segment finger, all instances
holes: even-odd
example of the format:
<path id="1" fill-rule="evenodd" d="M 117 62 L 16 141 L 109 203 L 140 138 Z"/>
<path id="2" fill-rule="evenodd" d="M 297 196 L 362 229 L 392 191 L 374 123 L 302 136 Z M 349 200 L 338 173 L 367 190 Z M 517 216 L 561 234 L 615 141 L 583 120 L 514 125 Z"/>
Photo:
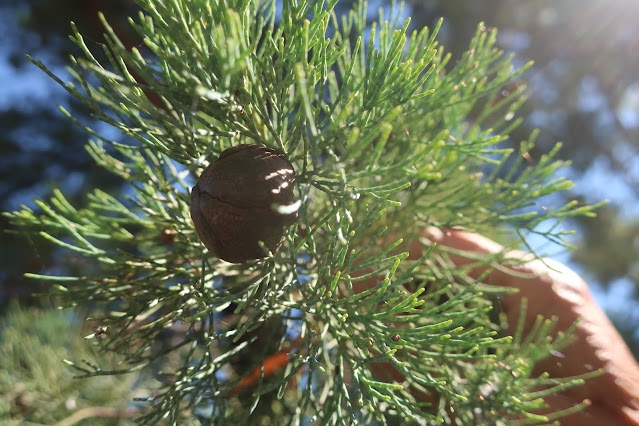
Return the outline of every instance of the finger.
<path id="1" fill-rule="evenodd" d="M 522 261 L 507 268 L 496 267 L 484 280 L 488 283 L 520 289 L 519 294 L 506 296 L 503 305 L 510 324 L 516 324 L 519 314 L 519 304 L 522 297 L 528 298 L 528 312 L 525 322 L 525 334 L 539 314 L 546 318 L 557 317 L 557 331 L 566 331 L 576 320 L 580 321 L 575 334 L 576 342 L 563 350 L 560 357 L 551 356 L 538 364 L 537 372 L 546 371 L 553 377 L 567 377 L 602 369 L 604 374 L 588 381 L 586 386 L 572 388 L 564 393 L 576 401 L 590 399 L 594 404 L 584 412 L 584 424 L 598 424 L 599 420 L 605 421 L 606 416 L 623 417 L 631 424 L 639 424 L 639 367 L 624 341 L 605 314 L 594 301 L 586 283 L 575 273 L 564 265 L 548 259 L 532 259 L 520 251 L 511 251 L 505 254 L 505 260 L 512 259 Z M 490 255 L 494 255 L 504 250 L 502 246 L 480 235 L 459 231 L 437 232 L 428 229 L 429 238 L 441 245 L 462 251 Z M 451 259 L 456 265 L 467 265 L 474 261 L 466 257 L 452 254 Z M 478 278 L 486 269 L 479 268 L 470 274 Z M 529 276 L 511 275 L 510 271 L 524 273 Z"/>
<path id="2" fill-rule="evenodd" d="M 516 250 L 505 251 L 504 247 L 488 238 L 473 233 L 451 230 L 443 231 L 430 228 L 426 231 L 427 238 L 441 246 L 456 250 L 448 255 L 452 262 L 459 267 L 479 263 L 476 255 L 486 255 L 485 262 L 489 262 L 470 271 L 469 275 L 476 279 L 491 270 L 483 279 L 485 283 L 518 289 L 518 293 L 505 295 L 502 301 L 502 306 L 511 324 L 517 324 L 522 298 L 527 298 L 530 313 L 526 319 L 526 324 L 531 325 L 539 313 L 549 318 L 555 315 L 565 319 L 564 328 L 568 328 L 579 316 L 576 312 L 569 313 L 572 307 L 592 302 L 592 298 L 585 282 L 575 273 L 560 263 L 547 259 L 538 259 L 530 254 Z M 499 257 L 498 253 L 502 253 L 499 262 L 490 262 L 491 258 Z"/>

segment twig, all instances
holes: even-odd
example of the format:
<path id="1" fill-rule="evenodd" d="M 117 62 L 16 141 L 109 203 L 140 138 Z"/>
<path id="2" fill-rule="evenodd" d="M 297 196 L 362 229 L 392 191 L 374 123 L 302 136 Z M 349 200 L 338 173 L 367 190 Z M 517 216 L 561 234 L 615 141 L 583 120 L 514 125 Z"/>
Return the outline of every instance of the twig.
<path id="1" fill-rule="evenodd" d="M 70 416 L 58 422 L 55 426 L 71 426 L 85 419 L 96 417 L 120 417 L 122 418 L 136 416 L 140 412 L 135 409 L 125 409 L 105 407 L 87 407 L 77 411 Z"/>

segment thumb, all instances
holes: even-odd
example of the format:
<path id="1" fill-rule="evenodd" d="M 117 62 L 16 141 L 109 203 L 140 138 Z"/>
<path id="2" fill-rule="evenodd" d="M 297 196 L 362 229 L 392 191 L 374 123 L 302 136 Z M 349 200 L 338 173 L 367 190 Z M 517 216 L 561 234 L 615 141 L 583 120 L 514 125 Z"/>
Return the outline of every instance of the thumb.
<path id="1" fill-rule="evenodd" d="M 562 394 L 576 402 L 587 399 L 593 403 L 584 413 L 591 421 L 582 423 L 574 422 L 568 424 L 624 424 L 639 425 L 639 366 L 620 335 L 603 311 L 596 304 L 586 283 L 572 270 L 561 263 L 548 259 L 540 259 L 519 250 L 504 252 L 504 247 L 493 241 L 480 235 L 461 231 L 445 231 L 430 228 L 424 231 L 424 237 L 442 247 L 442 251 L 450 249 L 449 257 L 454 264 L 461 266 L 477 263 L 477 255 L 486 255 L 494 259 L 496 254 L 503 253 L 502 260 L 472 270 L 469 275 L 479 278 L 488 268 L 492 268 L 484 280 L 486 283 L 519 289 L 518 293 L 504 296 L 503 305 L 510 324 L 516 324 L 520 314 L 519 309 L 522 296 L 528 298 L 528 310 L 523 331 L 530 330 L 538 314 L 548 318 L 558 318 L 557 329 L 564 332 L 576 321 L 580 321 L 575 334 L 576 342 L 563 350 L 563 360 L 551 356 L 537 366 L 554 377 L 574 376 L 598 369 L 604 370 L 602 375 L 587 381 L 585 385 L 569 389 Z M 421 249 L 414 245 L 414 255 Z"/>

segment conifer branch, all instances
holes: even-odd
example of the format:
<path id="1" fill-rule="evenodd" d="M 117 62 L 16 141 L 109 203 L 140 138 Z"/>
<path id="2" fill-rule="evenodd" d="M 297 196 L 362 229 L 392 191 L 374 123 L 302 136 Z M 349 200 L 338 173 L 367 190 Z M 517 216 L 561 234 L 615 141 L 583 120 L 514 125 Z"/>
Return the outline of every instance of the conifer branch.
<path id="1" fill-rule="evenodd" d="M 86 208 L 73 207 L 58 190 L 50 200 L 8 215 L 15 224 L 73 254 L 78 261 L 65 275 L 31 274 L 57 284 L 51 288 L 63 307 L 89 303 L 99 308 L 93 320 L 109 331 L 94 344 L 121 356 L 122 368 L 103 370 L 98 364 L 75 365 L 83 378 L 157 368 L 161 384 L 156 393 L 140 400 L 150 408 L 138 421 L 150 425 L 167 418 L 174 424 L 184 415 L 237 423 L 270 410 L 276 396 L 285 421 L 341 424 L 398 418 L 442 422 L 454 416 L 460 424 L 487 423 L 498 418 L 548 420 L 530 413 L 544 404 L 532 387 L 549 382 L 532 377 L 530 366 L 564 342 L 549 338 L 553 323 L 543 323 L 525 340 L 501 336 L 501 327 L 489 318 L 493 303 L 484 286 L 438 260 L 442 252 L 432 248 L 418 260 L 410 259 L 403 247 L 428 226 L 484 230 L 506 228 L 522 235 L 540 232 L 552 241 L 563 242 L 563 230 L 537 231 L 540 222 L 591 214 L 593 207 L 536 208 L 539 199 L 571 186 L 556 174 L 566 163 L 555 160 L 556 149 L 532 164 L 522 162 L 534 142 L 534 135 L 516 152 L 502 145 L 519 122 L 513 117 L 521 103 L 521 88 L 502 96 L 503 91 L 525 68 L 516 71 L 495 45 L 497 32 L 480 25 L 467 51 L 454 66 L 435 39 L 439 26 L 407 34 L 410 21 L 400 22 L 397 8 L 373 25 L 366 39 L 366 5 L 361 1 L 348 16 L 338 17 L 333 10 L 336 0 L 286 0 L 281 2 L 244 0 L 230 1 L 136 0 L 143 11 L 132 24 L 144 46 L 128 49 L 105 19 L 106 39 L 102 52 L 92 52 L 74 26 L 71 39 L 85 55 L 71 60 L 72 82 L 64 83 L 37 60 L 32 60 L 103 121 L 122 132 L 124 141 L 111 141 L 63 112 L 95 138 L 86 147 L 95 162 L 129 184 L 124 194 L 90 193 Z M 189 192 L 200 173 L 225 149 L 243 143 L 262 144 L 284 152 L 296 168 L 300 223 L 288 231 L 282 250 L 265 258 L 235 265 L 213 258 L 197 237 L 189 213 Z M 580 382 L 574 379 L 551 388 L 551 393 Z"/>

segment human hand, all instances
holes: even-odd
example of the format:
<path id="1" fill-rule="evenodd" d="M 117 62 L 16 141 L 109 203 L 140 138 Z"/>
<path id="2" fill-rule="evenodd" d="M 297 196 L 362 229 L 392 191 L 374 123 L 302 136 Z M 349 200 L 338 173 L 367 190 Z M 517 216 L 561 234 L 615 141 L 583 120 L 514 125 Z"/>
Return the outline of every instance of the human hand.
<path id="1" fill-rule="evenodd" d="M 541 260 L 521 251 L 509 251 L 500 264 L 491 265 L 493 269 L 484 279 L 486 283 L 519 289 L 518 293 L 505 295 L 503 299 L 503 309 L 512 328 L 518 323 L 521 298 L 527 298 L 528 308 L 524 324 L 524 333 L 530 329 L 538 315 L 548 318 L 558 317 L 557 331 L 565 331 L 578 320 L 574 343 L 562 350 L 563 357 L 552 356 L 536 365 L 539 373 L 546 371 L 552 377 L 565 377 L 583 374 L 601 368 L 605 373 L 587 381 L 584 385 L 570 388 L 563 392 L 545 399 L 552 411 L 568 408 L 588 399 L 590 405 L 583 411 L 561 419 L 562 426 L 639 425 L 639 366 L 620 335 L 602 310 L 597 306 L 586 283 L 575 273 L 564 265 L 549 259 Z M 469 258 L 479 254 L 494 255 L 503 251 L 503 247 L 495 242 L 477 234 L 458 231 L 443 231 L 430 227 L 425 235 L 429 240 L 441 246 L 455 250 L 450 254 L 450 258 L 457 266 L 470 265 L 477 262 Z M 416 241 L 410 248 L 410 258 L 420 258 L 424 246 Z M 475 278 L 480 277 L 488 268 L 476 268 L 469 274 Z"/>

